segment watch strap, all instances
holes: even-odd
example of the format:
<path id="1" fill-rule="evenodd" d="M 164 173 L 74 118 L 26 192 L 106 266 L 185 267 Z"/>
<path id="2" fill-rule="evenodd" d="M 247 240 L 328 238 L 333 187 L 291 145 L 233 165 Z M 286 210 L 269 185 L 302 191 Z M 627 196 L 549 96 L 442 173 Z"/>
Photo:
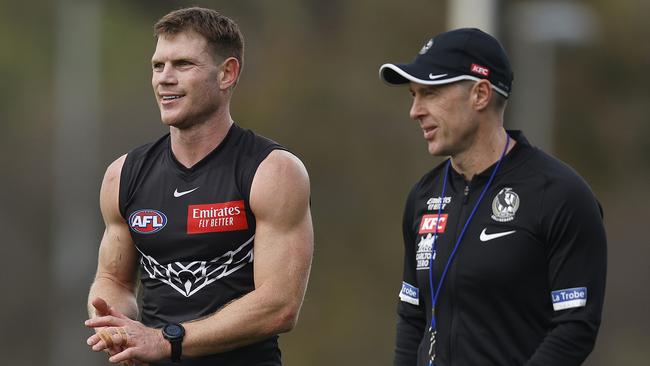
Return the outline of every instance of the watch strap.
<path id="1" fill-rule="evenodd" d="M 169 341 L 171 345 L 171 358 L 172 362 L 180 362 L 182 351 L 182 338 L 178 338 L 180 339 L 169 340 Z"/>

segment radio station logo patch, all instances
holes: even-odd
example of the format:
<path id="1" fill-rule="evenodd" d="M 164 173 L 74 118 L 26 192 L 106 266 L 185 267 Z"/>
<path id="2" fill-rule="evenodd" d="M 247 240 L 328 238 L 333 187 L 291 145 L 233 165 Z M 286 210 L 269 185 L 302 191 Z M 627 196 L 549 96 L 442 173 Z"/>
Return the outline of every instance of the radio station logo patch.
<path id="1" fill-rule="evenodd" d="M 519 196 L 510 188 L 502 188 L 499 192 L 494 199 L 492 205 L 492 209 L 493 213 L 491 216 L 492 219 L 499 222 L 507 222 L 513 220 L 516 212 L 519 208 L 520 202 Z"/>
<path id="2" fill-rule="evenodd" d="M 130 215 L 128 220 L 130 228 L 136 233 L 145 234 L 153 234 L 163 229 L 167 222 L 167 218 L 165 214 L 160 211 L 151 209 L 143 209 L 134 212 Z"/>
<path id="3" fill-rule="evenodd" d="M 248 229 L 248 225 L 243 200 L 220 203 L 193 205 L 188 205 L 187 234 L 195 234 L 215 232 L 223 232 L 244 230 Z"/>
<path id="4" fill-rule="evenodd" d="M 587 287 L 575 287 L 577 288 L 572 288 L 553 291 L 551 293 L 551 297 L 553 305 L 553 309 L 556 311 L 573 308 L 582 307 L 586 306 L 587 298 Z"/>
<path id="5" fill-rule="evenodd" d="M 448 214 L 441 214 L 439 219 L 437 214 L 427 214 L 422 216 L 421 222 L 420 224 L 418 233 L 420 234 L 433 233 L 437 232 L 439 234 L 444 233 L 446 226 Z M 437 231 L 435 230 L 437 226 Z"/>

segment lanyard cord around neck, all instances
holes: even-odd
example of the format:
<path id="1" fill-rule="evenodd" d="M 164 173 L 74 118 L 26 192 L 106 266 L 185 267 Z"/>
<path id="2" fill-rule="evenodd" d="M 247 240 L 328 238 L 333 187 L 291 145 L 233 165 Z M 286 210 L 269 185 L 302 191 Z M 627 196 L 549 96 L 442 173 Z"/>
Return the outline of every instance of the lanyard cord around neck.
<path id="1" fill-rule="evenodd" d="M 429 355 L 431 359 L 428 366 L 433 366 L 435 357 L 435 346 L 436 323 L 435 308 L 440 292 L 448 271 L 466 231 L 477 210 L 479 205 L 490 186 L 499 168 L 508 148 L 510 138 L 506 132 L 506 143 L 502 153 L 488 181 L 482 191 L 467 220 L 459 236 L 449 257 L 434 292 L 432 271 L 433 269 L 433 263 L 435 256 L 435 249 L 438 236 L 438 229 L 440 217 L 445 195 L 448 176 L 451 163 L 451 159 L 448 160 L 445 169 L 440 204 L 438 208 L 437 217 L 431 251 L 431 257 L 429 261 L 429 278 L 432 312 L 431 316 L 430 331 L 431 335 Z"/>

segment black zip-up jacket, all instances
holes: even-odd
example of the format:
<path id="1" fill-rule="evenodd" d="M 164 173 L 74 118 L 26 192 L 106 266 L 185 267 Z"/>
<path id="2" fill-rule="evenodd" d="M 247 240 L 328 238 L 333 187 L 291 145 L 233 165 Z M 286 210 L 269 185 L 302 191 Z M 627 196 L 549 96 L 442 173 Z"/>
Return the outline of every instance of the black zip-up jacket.
<path id="1" fill-rule="evenodd" d="M 593 348 L 601 318 L 606 276 L 606 240 L 600 206 L 587 184 L 568 166 L 529 144 L 520 131 L 508 131 L 517 143 L 505 157 L 466 232 L 440 291 L 436 306 L 437 331 L 436 340 L 436 366 L 522 366 L 565 366 L 581 364 Z M 403 283 L 398 306 L 397 338 L 394 365 L 428 365 L 431 299 L 428 268 L 434 229 L 438 224 L 439 237 L 434 247 L 433 280 L 436 286 L 459 234 L 495 166 L 490 167 L 468 182 L 450 167 L 445 196 L 440 198 L 446 161 L 427 174 L 414 186 L 407 199 L 403 221 L 403 232 L 405 247 Z M 440 218 L 436 220 L 439 204 L 443 205 Z"/>

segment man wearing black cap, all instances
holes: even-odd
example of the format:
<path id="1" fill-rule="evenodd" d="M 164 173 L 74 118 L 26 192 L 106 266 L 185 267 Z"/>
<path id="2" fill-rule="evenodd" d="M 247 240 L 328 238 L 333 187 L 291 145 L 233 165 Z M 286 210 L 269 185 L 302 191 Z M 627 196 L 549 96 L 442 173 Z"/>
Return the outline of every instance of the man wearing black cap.
<path id="1" fill-rule="evenodd" d="M 520 131 L 506 131 L 503 126 L 504 109 L 511 92 L 513 74 L 505 52 L 497 40 L 480 30 L 465 28 L 442 33 L 428 41 L 411 64 L 386 64 L 380 67 L 381 78 L 390 85 L 408 85 L 413 98 L 410 115 L 421 127 L 430 155 L 449 157 L 415 184 L 407 199 L 403 222 L 403 233 L 405 248 L 403 282 L 399 297 L 395 365 L 539 365 L 580 365 L 592 350 L 600 323 L 606 275 L 606 241 L 600 206 L 587 184 L 568 166 L 531 145 Z"/>

